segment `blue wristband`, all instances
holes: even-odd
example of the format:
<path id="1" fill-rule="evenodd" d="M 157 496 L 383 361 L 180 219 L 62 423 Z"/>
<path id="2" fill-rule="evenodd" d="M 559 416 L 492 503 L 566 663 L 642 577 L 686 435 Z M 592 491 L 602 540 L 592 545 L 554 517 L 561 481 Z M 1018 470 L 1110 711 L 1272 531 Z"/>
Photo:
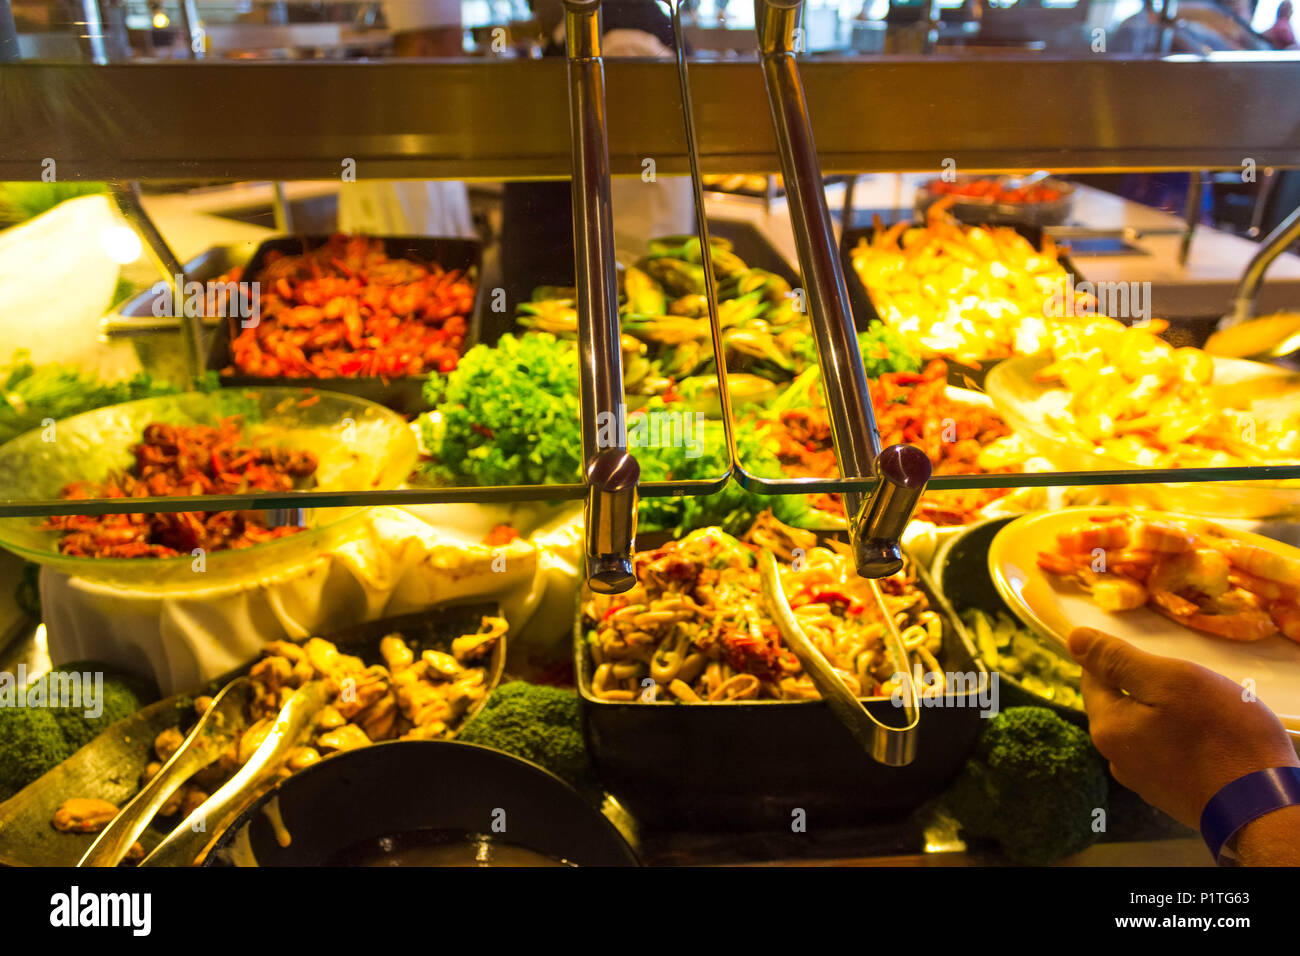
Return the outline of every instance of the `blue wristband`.
<path id="1" fill-rule="evenodd" d="M 1200 826 L 1202 836 L 1217 862 L 1224 845 L 1242 827 L 1266 813 L 1292 805 L 1300 805 L 1300 767 L 1281 767 L 1251 772 L 1222 787 L 1209 801 L 1202 812 Z"/>

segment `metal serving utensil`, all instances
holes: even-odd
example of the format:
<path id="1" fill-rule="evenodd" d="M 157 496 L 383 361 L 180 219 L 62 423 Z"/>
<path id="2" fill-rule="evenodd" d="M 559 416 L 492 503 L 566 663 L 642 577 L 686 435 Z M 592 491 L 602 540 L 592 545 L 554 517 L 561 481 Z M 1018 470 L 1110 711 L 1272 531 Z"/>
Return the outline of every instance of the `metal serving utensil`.
<path id="1" fill-rule="evenodd" d="M 247 726 L 246 712 L 253 693 L 253 686 L 245 676 L 230 682 L 224 687 L 178 749 L 159 771 L 99 834 L 77 865 L 81 867 L 112 867 L 118 864 L 170 796 L 194 774 L 215 762 L 230 745 L 237 741 Z"/>
<path id="2" fill-rule="evenodd" d="M 1204 349 L 1212 354 L 1226 357 L 1265 361 L 1284 357 L 1300 349 L 1300 312 L 1282 312 L 1251 319 L 1221 329 L 1210 336 Z"/>
<path id="3" fill-rule="evenodd" d="M 1272 264 L 1300 235 L 1300 208 L 1297 208 L 1277 225 L 1272 232 L 1261 240 L 1260 247 L 1248 264 L 1233 293 L 1232 311 L 1219 322 L 1216 345 L 1220 349 L 1228 348 L 1236 336 L 1231 332 L 1254 318 L 1257 299 L 1266 273 Z M 1255 355 L 1262 354 L 1266 357 L 1277 357 L 1295 349 L 1300 343 L 1293 335 L 1279 333 L 1280 340 L 1259 348 Z M 1245 337 L 1255 338 L 1253 334 L 1260 329 L 1257 325 L 1254 329 L 1240 333 Z M 1208 342 L 1207 350 L 1214 351 Z M 1217 354 L 1230 354 L 1220 350 Z M 1279 347 L 1287 350 L 1278 352 Z"/>
<path id="4" fill-rule="evenodd" d="M 876 480 L 869 494 L 852 488 L 843 494 L 855 564 L 861 577 L 876 578 L 893 575 L 904 565 L 900 539 L 931 476 L 930 458 L 918 447 L 899 443 L 882 450 L 827 202 L 805 94 L 796 60 L 796 26 L 803 0 L 754 0 L 761 62 L 780 161 L 789 199 L 788 204 L 821 372 L 836 459 L 843 478 Z"/>
<path id="5" fill-rule="evenodd" d="M 188 866 L 198 861 L 208 848 L 245 807 L 260 795 L 289 754 L 310 732 L 320 711 L 331 698 L 327 681 L 315 680 L 302 685 L 282 707 L 271 730 L 249 760 L 237 773 L 185 819 L 141 862 L 140 866 Z"/>
<path id="6" fill-rule="evenodd" d="M 580 408 L 583 475 L 586 487 L 585 536 L 588 582 L 593 591 L 604 594 L 621 593 L 636 584 L 631 555 L 635 537 L 640 469 L 627 444 L 616 265 L 611 203 L 603 61 L 601 54 L 601 0 L 564 0 L 570 121 L 576 293 L 580 371 Z"/>
<path id="7" fill-rule="evenodd" d="M 919 708 L 905 648 L 894 621 L 886 611 L 876 580 L 868 578 L 870 589 L 882 619 L 886 622 L 885 645 L 905 688 L 903 706 L 906 723 L 900 727 L 887 726 L 870 713 L 803 631 L 790 607 L 782 586 L 776 559 L 771 551 L 764 549 L 759 554 L 760 576 L 764 598 L 783 639 L 795 654 L 835 716 L 869 755 L 877 762 L 889 766 L 906 766 L 914 760 L 917 747 L 916 732 L 919 722 Z"/>

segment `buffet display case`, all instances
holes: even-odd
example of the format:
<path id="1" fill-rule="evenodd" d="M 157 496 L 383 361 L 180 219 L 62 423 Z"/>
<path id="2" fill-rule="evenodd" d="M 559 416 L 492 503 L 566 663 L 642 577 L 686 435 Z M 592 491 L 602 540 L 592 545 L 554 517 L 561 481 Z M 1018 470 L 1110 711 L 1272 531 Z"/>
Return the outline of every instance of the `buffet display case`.
<path id="1" fill-rule="evenodd" d="M 1085 623 L 1254 684 L 1295 738 L 1300 731 L 1300 393 L 1284 309 L 1300 297 L 1295 214 L 1257 244 L 1136 207 L 1084 183 L 1087 174 L 1300 169 L 1297 54 L 1067 55 L 947 51 L 929 55 L 803 56 L 790 40 L 799 3 L 759 3 L 758 59 L 602 58 L 596 4 L 572 0 L 567 56 L 429 61 L 3 63 L 0 181 L 104 184 L 0 235 L 0 316 L 6 353 L 0 473 L 0 590 L 21 595 L 0 642 L 0 670 L 43 681 L 51 670 L 120 673 L 154 686 L 37 765 L 7 756 L 0 788 L 0 864 L 145 863 L 352 862 L 378 834 L 359 826 L 332 840 L 313 811 L 340 792 L 387 807 L 393 833 L 421 831 L 420 809 L 326 768 L 364 759 L 371 774 L 435 790 L 446 831 L 486 832 L 474 814 L 503 791 L 534 795 L 586 836 L 571 847 L 553 841 L 528 804 L 529 850 L 573 862 L 709 863 L 855 859 L 1187 862 L 1195 836 L 1090 765 L 1071 793 L 1111 813 L 1103 838 L 1007 849 L 947 806 L 990 718 L 1013 707 L 1036 707 L 1086 742 L 1078 669 L 1064 647 L 1071 626 Z M 467 215 L 463 234 L 333 236 L 351 192 L 391 182 L 457 184 Z M 999 181 L 1000 214 L 1012 217 L 1023 178 L 1042 169 L 1074 180 L 1065 224 L 958 222 L 945 200 L 911 203 L 923 180 Z M 704 176 L 782 176 L 760 204 L 704 190 Z M 288 854 L 265 805 L 280 793 L 291 828 L 329 846 L 317 857 Z M 1157 584 L 1176 569 L 1167 554 L 1207 554 L 1209 584 Z M 424 760 L 473 777 L 475 787 L 438 789 Z M 522 743 L 485 718 L 516 706 Z M 192 815 L 219 822 L 208 841 L 183 838 Z M 474 744 L 528 758 L 502 767 Z M 1138 252 L 1087 255 L 1098 238 Z M 557 685 L 566 697 L 539 703 L 528 694 Z M 305 227 L 337 195 L 339 215 Z"/>

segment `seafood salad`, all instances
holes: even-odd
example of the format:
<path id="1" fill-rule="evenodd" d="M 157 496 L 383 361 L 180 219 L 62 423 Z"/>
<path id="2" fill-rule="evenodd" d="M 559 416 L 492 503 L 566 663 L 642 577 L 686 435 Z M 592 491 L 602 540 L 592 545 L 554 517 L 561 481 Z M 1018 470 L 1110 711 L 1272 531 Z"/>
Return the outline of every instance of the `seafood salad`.
<path id="1" fill-rule="evenodd" d="M 257 324 L 241 330 L 231 343 L 233 363 L 224 373 L 269 377 L 315 378 L 416 376 L 432 371 L 447 372 L 455 368 L 464 344 L 475 294 L 473 278 L 457 270 L 445 270 L 438 265 L 387 257 L 382 240 L 336 234 L 322 247 L 302 255 L 285 255 L 272 251 L 256 280 L 260 290 L 260 318 Z"/>
<path id="2" fill-rule="evenodd" d="M 592 689 L 597 698 L 610 701 L 672 700 L 693 703 L 765 699 L 811 699 L 820 696 L 792 650 L 785 645 L 764 601 L 757 563 L 757 548 L 767 547 L 786 563 L 780 571 L 782 584 L 798 623 L 853 692 L 861 697 L 889 695 L 899 681 L 885 641 L 887 625 L 872 592 L 872 582 L 858 576 L 847 546 L 835 541 L 821 548 L 812 534 L 786 527 L 764 513 L 741 542 L 717 528 L 700 529 L 662 547 L 635 555 L 637 584 L 623 595 L 591 595 L 583 607 L 584 626 L 594 667 Z M 885 609 L 899 629 L 912 666 L 928 676 L 916 685 L 932 695 L 944 691 L 937 656 L 943 642 L 943 622 L 908 569 L 879 583 Z"/>
<path id="3" fill-rule="evenodd" d="M 1059 384 L 1035 403 L 1042 419 L 1058 433 L 1101 454 L 1144 467 L 1224 467 L 1300 461 L 1300 401 L 1293 390 L 1265 409 L 1228 407 L 1214 388 L 1215 364 L 1209 353 L 1195 348 L 1174 348 L 1156 335 L 1159 323 L 1140 330 L 1109 319 L 1085 327 L 1060 332 L 1050 349 L 1050 362 L 1034 376 L 1040 381 Z M 1264 395 L 1266 380 L 1262 380 L 1257 395 Z"/>
<path id="4" fill-rule="evenodd" d="M 246 442 L 239 417 L 228 417 L 211 426 L 152 423 L 145 427 L 141 441 L 130 448 L 136 462 L 128 469 L 99 482 L 81 481 L 68 484 L 60 492 L 64 499 L 121 498 L 287 491 L 316 472 L 318 459 L 310 452 L 279 447 L 259 447 Z M 43 527 L 62 532 L 57 548 L 64 555 L 104 558 L 176 557 L 199 548 L 210 551 L 249 547 L 303 530 L 293 526 L 270 528 L 260 511 L 218 511 L 210 512 L 148 513 L 50 517 Z"/>
<path id="5" fill-rule="evenodd" d="M 1236 538 L 1212 523 L 1197 518 L 1147 518 L 1138 513 L 1090 520 L 1080 528 L 1058 534 L 1054 549 L 1038 554 L 1038 567 L 1079 584 L 1089 592 L 1096 605 L 1111 613 L 1146 606 L 1189 628 L 1234 641 L 1256 641 L 1278 634 L 1300 643 L 1300 560 Z"/>

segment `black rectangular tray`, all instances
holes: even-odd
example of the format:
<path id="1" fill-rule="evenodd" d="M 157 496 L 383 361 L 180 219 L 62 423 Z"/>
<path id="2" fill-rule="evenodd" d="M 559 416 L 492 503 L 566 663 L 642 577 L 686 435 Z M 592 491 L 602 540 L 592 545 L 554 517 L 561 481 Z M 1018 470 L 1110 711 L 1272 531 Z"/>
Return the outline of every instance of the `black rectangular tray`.
<path id="1" fill-rule="evenodd" d="M 711 238 L 725 238 L 732 243 L 734 252 L 751 268 L 760 268 L 781 276 L 793 286 L 800 285 L 799 274 L 770 242 L 750 223 L 740 220 L 710 219 L 708 224 Z M 497 312 L 483 309 L 475 342 L 493 344 L 504 334 L 518 334 L 524 330 L 517 323 L 514 311 Z M 508 302 L 525 302 L 530 300 L 534 289 L 548 283 L 537 281 L 535 276 L 510 275 L 501 278 Z M 571 274 L 568 278 L 570 286 L 574 281 Z"/>
<path id="2" fill-rule="evenodd" d="M 870 239 L 874 231 L 874 226 L 846 228 L 841 235 L 840 254 L 856 328 L 861 331 L 880 319 L 865 286 L 857 275 L 852 263 L 852 250 L 863 237 Z M 974 366 L 946 359 L 949 369 L 949 384 L 961 387 L 973 387 L 982 389 L 985 376 L 1001 359 L 991 359 Z M 1038 249 L 1042 246 L 1044 231 L 1042 227 L 1027 225 L 1010 226 Z M 1073 274 L 1075 283 L 1083 282 L 1084 278 L 1068 255 L 1058 254 L 1058 260 L 1067 273 Z"/>
<path id="3" fill-rule="evenodd" d="M 647 829 L 716 830 L 788 829 L 798 808 L 819 826 L 859 825 L 914 808 L 942 791 L 968 758 L 982 724 L 974 693 L 959 706 L 921 707 L 916 759 L 906 767 L 889 767 L 873 762 L 820 700 L 693 704 L 602 701 L 591 692 L 592 667 L 579 607 L 574 626 L 575 673 L 590 754 L 603 784 Z M 944 644 L 939 659 L 946 672 L 988 672 L 924 569 L 915 562 L 919 583 L 944 621 Z M 881 722 L 897 725 L 901 712 L 887 699 L 875 698 L 866 705 Z"/>
<path id="4" fill-rule="evenodd" d="M 222 320 L 215 328 L 209 346 L 206 368 L 218 372 L 222 386 L 233 387 L 261 386 L 312 387 L 349 394 L 375 402 L 406 415 L 414 415 L 429 409 L 423 397 L 424 375 L 387 379 L 376 377 L 342 377 L 330 378 L 266 377 L 222 373 L 233 361 L 230 323 Z M 381 236 L 384 247 L 389 258 L 403 258 L 426 263 L 433 262 L 448 270 L 457 269 L 473 274 L 476 284 L 473 308 L 467 322 L 468 330 L 464 347 L 465 352 L 477 341 L 483 291 L 481 280 L 482 243 L 476 239 L 414 236 Z M 324 244 L 330 237 L 326 235 L 302 235 L 272 238 L 260 244 L 244 270 L 243 281 L 256 281 L 271 251 L 296 255 Z"/>

